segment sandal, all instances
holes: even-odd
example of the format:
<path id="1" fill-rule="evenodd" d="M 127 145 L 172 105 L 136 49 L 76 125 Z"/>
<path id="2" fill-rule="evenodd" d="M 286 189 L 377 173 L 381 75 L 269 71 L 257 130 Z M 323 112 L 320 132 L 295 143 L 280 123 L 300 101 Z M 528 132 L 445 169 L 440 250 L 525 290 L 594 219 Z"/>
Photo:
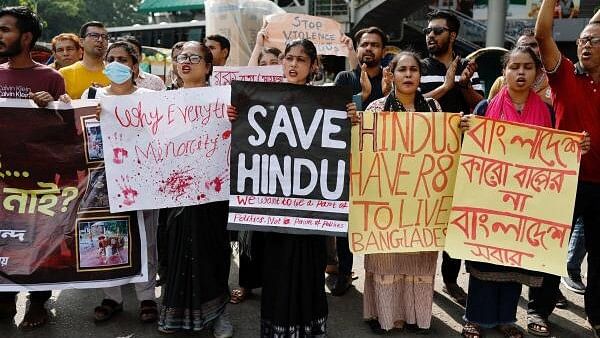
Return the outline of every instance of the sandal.
<path id="1" fill-rule="evenodd" d="M 166 328 L 162 326 L 158 326 L 157 330 L 161 333 L 166 334 L 173 334 L 177 332 L 179 331 L 176 329 L 174 329 Z"/>
<path id="2" fill-rule="evenodd" d="M 123 308 L 123 305 L 118 303 L 113 300 L 109 299 L 103 299 L 100 306 L 96 307 L 94 310 L 94 318 L 96 322 L 101 322 L 109 320 L 114 315 L 119 312 L 122 312 Z"/>
<path id="3" fill-rule="evenodd" d="M 26 313 L 22 322 L 20 323 L 19 328 L 24 331 L 30 331 L 34 329 L 38 328 L 44 325 L 48 322 L 49 316 L 48 312 L 43 303 L 31 302 L 29 308 Z"/>
<path id="4" fill-rule="evenodd" d="M 476 324 L 469 322 L 468 322 L 464 324 L 461 334 L 462 337 L 467 338 L 482 338 L 483 336 L 480 327 Z"/>
<path id="5" fill-rule="evenodd" d="M 157 321 L 159 315 L 158 311 L 158 307 L 156 302 L 152 300 L 145 300 L 141 302 L 140 307 L 140 312 L 139 316 L 140 320 L 144 323 L 152 323 L 156 321 Z"/>
<path id="6" fill-rule="evenodd" d="M 246 300 L 246 299 L 251 293 L 252 292 L 244 288 L 236 288 L 231 291 L 230 301 L 228 301 L 232 304 L 239 304 Z"/>
<path id="7" fill-rule="evenodd" d="M 538 315 L 529 315 L 527 318 L 527 329 L 528 333 L 537 336 L 544 337 L 548 337 L 550 334 L 549 326 L 547 320 Z"/>
<path id="8" fill-rule="evenodd" d="M 514 325 L 498 325 L 496 328 L 499 332 L 503 334 L 505 338 L 523 338 L 524 336 L 523 332 Z"/>

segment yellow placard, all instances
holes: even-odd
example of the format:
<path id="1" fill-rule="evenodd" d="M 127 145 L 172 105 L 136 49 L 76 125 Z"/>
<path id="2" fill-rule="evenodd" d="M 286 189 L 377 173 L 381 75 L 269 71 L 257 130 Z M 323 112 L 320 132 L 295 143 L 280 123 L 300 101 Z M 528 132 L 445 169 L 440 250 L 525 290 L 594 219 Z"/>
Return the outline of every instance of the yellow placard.
<path id="1" fill-rule="evenodd" d="M 452 257 L 517 267 L 559 275 L 566 274 L 566 256 L 578 178 L 581 134 L 521 124 L 473 117 L 470 130 L 465 133 L 459 164 L 445 249 Z"/>
<path id="2" fill-rule="evenodd" d="M 349 243 L 351 251 L 359 254 L 403 252 L 438 251 L 444 248 L 445 233 L 452 203 L 452 195 L 460 150 L 459 114 L 439 113 L 382 112 L 378 113 L 364 112 L 360 124 L 352 128 L 352 145 L 350 175 L 351 204 L 350 208 Z"/>

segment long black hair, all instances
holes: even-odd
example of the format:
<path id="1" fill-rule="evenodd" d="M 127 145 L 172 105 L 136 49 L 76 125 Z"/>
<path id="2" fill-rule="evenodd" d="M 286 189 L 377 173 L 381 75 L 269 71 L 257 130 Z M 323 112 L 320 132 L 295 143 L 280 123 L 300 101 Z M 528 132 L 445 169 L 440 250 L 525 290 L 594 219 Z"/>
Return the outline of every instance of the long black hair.
<path id="1" fill-rule="evenodd" d="M 315 46 L 310 40 L 306 39 L 298 39 L 292 40 L 287 42 L 284 51 L 284 56 L 288 54 L 291 49 L 296 46 L 301 46 L 304 52 L 309 56 L 310 62 L 310 71 L 307 77 L 307 82 L 311 81 L 314 75 L 314 73 L 312 70 L 317 61 L 317 51 Z"/>
<path id="2" fill-rule="evenodd" d="M 109 53 L 112 49 L 119 48 L 123 48 L 132 59 L 134 65 L 138 64 L 140 56 L 138 54 L 137 47 L 128 41 L 120 40 L 111 44 L 108 48 L 105 55 L 105 59 L 107 58 Z"/>
<path id="3" fill-rule="evenodd" d="M 208 68 L 208 72 L 206 75 L 206 81 L 208 82 L 212 73 L 213 65 L 213 58 L 212 54 L 210 50 L 204 43 L 197 41 L 188 41 L 183 44 L 183 45 L 181 49 L 183 50 L 186 46 L 191 45 L 198 49 L 200 51 L 201 55 L 204 59 L 205 63 L 206 64 Z"/>
<path id="4" fill-rule="evenodd" d="M 504 55 L 502 62 L 502 69 L 506 69 L 512 55 L 519 53 L 525 53 L 530 55 L 534 62 L 537 72 L 541 71 L 543 66 L 541 60 L 532 48 L 528 46 L 516 46 Z"/>

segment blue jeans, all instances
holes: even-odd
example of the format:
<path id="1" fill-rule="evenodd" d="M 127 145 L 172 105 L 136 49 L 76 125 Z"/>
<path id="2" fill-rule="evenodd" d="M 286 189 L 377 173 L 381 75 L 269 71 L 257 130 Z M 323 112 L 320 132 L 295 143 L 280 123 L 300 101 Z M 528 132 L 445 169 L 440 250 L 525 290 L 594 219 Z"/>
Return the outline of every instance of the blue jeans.
<path id="1" fill-rule="evenodd" d="M 585 242 L 583 219 L 579 217 L 573 226 L 569 243 L 567 261 L 567 271 L 570 276 L 581 276 L 581 265 L 586 255 Z"/>

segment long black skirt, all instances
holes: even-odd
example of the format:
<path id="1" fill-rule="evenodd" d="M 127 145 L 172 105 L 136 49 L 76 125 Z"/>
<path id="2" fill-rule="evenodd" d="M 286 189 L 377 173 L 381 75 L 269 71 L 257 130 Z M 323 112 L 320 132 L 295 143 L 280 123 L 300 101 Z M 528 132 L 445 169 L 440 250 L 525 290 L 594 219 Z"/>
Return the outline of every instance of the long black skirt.
<path id="1" fill-rule="evenodd" d="M 261 302 L 261 338 L 276 338 L 325 337 L 328 312 L 328 306 L 324 286 L 324 273 L 326 265 L 326 237 L 313 235 L 296 235 L 273 233 L 265 233 L 264 274 Z"/>
<path id="2" fill-rule="evenodd" d="M 226 305 L 229 301 L 229 293 L 228 282 L 231 254 L 231 248 L 229 242 L 229 236 L 226 230 L 228 207 L 228 202 L 217 202 L 173 210 L 169 218 L 167 234 L 168 248 L 167 254 L 168 260 L 168 267 L 165 280 L 166 284 L 163 288 L 163 304 L 159 321 L 159 326 L 166 329 L 201 330 L 224 312 Z"/>
<path id="3" fill-rule="evenodd" d="M 250 254 L 241 252 L 239 257 L 240 261 L 239 270 L 239 286 L 245 289 L 250 290 L 262 287 L 263 270 L 264 262 L 264 232 L 252 232 L 251 239 Z"/>

